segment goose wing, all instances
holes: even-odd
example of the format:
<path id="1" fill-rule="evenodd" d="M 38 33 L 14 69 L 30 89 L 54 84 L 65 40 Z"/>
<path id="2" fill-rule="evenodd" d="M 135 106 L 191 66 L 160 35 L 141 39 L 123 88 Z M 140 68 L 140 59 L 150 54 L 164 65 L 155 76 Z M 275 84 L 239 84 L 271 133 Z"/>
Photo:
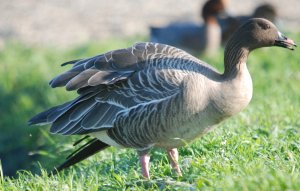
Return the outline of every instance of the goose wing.
<path id="1" fill-rule="evenodd" d="M 73 64 L 73 67 L 68 71 L 54 78 L 50 83 L 51 87 L 66 86 L 66 90 L 78 90 L 79 96 L 75 100 L 50 109 L 37 115 L 30 120 L 28 124 L 52 124 L 50 131 L 53 133 L 64 134 L 84 134 L 113 127 L 114 120 L 119 112 L 127 110 L 140 104 L 150 103 L 156 100 L 160 100 L 171 96 L 179 92 L 180 83 L 185 75 L 189 72 L 197 70 L 204 70 L 209 66 L 183 51 L 174 47 L 155 43 L 138 43 L 133 46 L 126 49 L 122 49 L 113 51 L 87 59 L 72 61 L 62 65 Z"/>
<path id="2" fill-rule="evenodd" d="M 167 66 L 163 59 L 172 58 L 181 59 L 181 61 L 188 60 L 198 62 L 199 60 L 185 52 L 175 47 L 157 43 L 137 43 L 133 46 L 125 49 L 121 49 L 108 52 L 107 53 L 90 58 L 80 60 L 76 60 L 64 63 L 62 66 L 73 64 L 73 67 L 69 70 L 57 76 L 49 83 L 51 87 L 55 87 L 66 86 L 66 90 L 76 90 L 88 86 L 107 85 L 116 83 L 117 81 L 124 80 L 131 76 L 135 72 L 150 66 L 153 68 L 161 66 Z M 161 59 L 161 62 L 157 62 L 157 59 Z"/>

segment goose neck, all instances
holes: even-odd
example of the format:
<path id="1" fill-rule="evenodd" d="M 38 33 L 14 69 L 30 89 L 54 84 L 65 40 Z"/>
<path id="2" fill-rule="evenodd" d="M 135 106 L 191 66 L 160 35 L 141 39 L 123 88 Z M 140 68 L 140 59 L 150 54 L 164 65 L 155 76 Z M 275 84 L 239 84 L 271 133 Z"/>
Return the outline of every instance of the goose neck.
<path id="1" fill-rule="evenodd" d="M 217 19 L 214 15 L 211 15 L 207 16 L 204 20 L 205 24 L 210 25 L 219 25 Z"/>
<path id="2" fill-rule="evenodd" d="M 225 49 L 224 64 L 224 69 L 225 67 L 224 74 L 222 74 L 226 77 L 234 77 L 238 75 L 245 67 L 241 67 L 241 65 L 246 64 L 247 59 L 250 52 L 248 47 L 242 46 L 242 45 L 241 41 L 236 40 L 232 39 L 233 40 L 229 41 Z"/>

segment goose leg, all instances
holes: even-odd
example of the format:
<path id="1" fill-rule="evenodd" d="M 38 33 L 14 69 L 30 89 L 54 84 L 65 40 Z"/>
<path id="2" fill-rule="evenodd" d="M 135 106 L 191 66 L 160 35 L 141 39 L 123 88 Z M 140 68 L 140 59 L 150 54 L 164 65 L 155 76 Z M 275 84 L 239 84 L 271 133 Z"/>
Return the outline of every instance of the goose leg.
<path id="1" fill-rule="evenodd" d="M 182 176 L 182 173 L 179 166 L 178 161 L 178 152 L 177 148 L 175 148 L 167 150 L 168 155 L 169 157 L 170 163 L 172 167 L 172 168 L 178 176 Z"/>
<path id="2" fill-rule="evenodd" d="M 149 165 L 150 157 L 148 154 L 149 153 L 139 153 L 139 157 L 141 165 L 142 170 L 142 174 L 144 178 L 149 179 L 150 179 L 149 169 Z"/>

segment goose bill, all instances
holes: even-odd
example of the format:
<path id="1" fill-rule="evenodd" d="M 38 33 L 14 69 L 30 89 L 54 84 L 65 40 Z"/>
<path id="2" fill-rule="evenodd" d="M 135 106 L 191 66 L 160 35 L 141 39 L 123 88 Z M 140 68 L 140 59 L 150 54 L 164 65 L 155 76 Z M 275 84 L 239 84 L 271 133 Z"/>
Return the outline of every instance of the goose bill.
<path id="1" fill-rule="evenodd" d="M 293 40 L 288 38 L 282 34 L 283 33 L 278 32 L 278 37 L 275 41 L 275 44 L 273 45 L 277 46 L 287 48 L 291 50 L 294 50 L 294 47 L 298 47 L 297 46 Z"/>

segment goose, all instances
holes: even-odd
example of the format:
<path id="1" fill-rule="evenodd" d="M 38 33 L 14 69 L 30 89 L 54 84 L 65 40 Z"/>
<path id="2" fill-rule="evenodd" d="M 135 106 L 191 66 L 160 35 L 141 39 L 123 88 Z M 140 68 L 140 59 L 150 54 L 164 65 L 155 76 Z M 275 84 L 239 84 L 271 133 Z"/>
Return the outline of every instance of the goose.
<path id="1" fill-rule="evenodd" d="M 220 47 L 221 43 L 221 29 L 217 20 L 217 16 L 225 13 L 225 8 L 227 4 L 227 0 L 208 0 L 204 5 L 202 9 L 202 14 L 201 14 L 204 24 L 202 25 L 191 23 L 171 23 L 170 25 L 163 27 L 150 27 L 150 41 L 153 42 L 167 44 L 184 50 L 194 55 L 197 55 L 201 53 L 205 55 L 212 55 L 217 52 Z"/>
<path id="2" fill-rule="evenodd" d="M 228 40 L 234 31 L 242 24 L 248 21 L 249 19 L 254 18 L 264 18 L 274 23 L 275 22 L 278 15 L 276 9 L 272 4 L 268 3 L 264 3 L 255 8 L 254 12 L 250 15 L 231 16 L 223 17 L 224 18 L 218 17 L 218 22 L 220 26 L 222 33 L 222 44 L 225 44 Z"/>
<path id="3" fill-rule="evenodd" d="M 93 138 L 69 156 L 63 164 L 56 168 L 59 171 L 73 165 L 90 156 L 110 146 L 121 148 L 132 148 L 137 151 L 141 165 L 143 177 L 150 179 L 149 169 L 150 151 L 153 147 L 165 149 L 169 157 L 171 167 L 178 176 L 182 175 L 178 161 L 178 148 L 202 136 L 213 129 L 219 123 L 243 110 L 250 102 L 252 95 L 252 81 L 246 64 L 249 53 L 255 49 L 263 47 L 277 46 L 293 50 L 296 45 L 293 40 L 289 39 L 279 32 L 273 23 L 264 19 L 256 18 L 250 20 L 240 27 L 232 36 L 225 49 L 224 63 L 225 69 L 222 74 L 208 64 L 177 48 L 163 44 L 147 42 L 135 44 L 131 47 L 112 51 L 90 58 L 67 62 L 61 65 L 73 64 L 72 68 L 54 78 L 50 83 L 51 88 L 64 86 L 69 91 L 77 90 L 78 98 L 47 110 L 35 116 L 28 121 L 30 125 L 36 124 L 38 125 L 51 124 L 50 132 L 54 134 L 71 135 L 87 135 Z"/>

